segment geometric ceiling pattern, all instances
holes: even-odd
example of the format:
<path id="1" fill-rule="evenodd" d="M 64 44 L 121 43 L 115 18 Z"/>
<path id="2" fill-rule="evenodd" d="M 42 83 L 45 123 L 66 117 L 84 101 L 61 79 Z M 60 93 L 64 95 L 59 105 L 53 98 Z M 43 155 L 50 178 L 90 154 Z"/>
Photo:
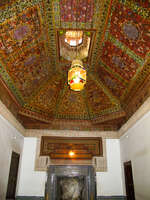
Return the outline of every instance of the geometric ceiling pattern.
<path id="1" fill-rule="evenodd" d="M 25 128 L 48 129 L 96 130 L 118 130 L 150 95 L 150 9 L 150 4 L 148 1 L 128 0 L 51 0 L 32 0 L 28 1 L 24 0 L 3 1 L 0 2 L 0 98 Z M 82 60 L 87 73 L 87 82 L 84 89 L 80 92 L 71 91 L 67 83 L 67 74 L 73 60 L 77 55 Z M 77 46 L 72 46 L 65 42 L 65 33 L 70 30 L 77 30 L 82 31 L 82 43 Z"/>

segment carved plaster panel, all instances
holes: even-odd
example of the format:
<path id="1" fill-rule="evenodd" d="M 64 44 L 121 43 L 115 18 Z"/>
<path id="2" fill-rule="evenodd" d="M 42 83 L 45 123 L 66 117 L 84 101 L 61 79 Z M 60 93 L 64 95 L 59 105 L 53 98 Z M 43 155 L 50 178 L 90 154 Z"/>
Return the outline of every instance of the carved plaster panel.
<path id="1" fill-rule="evenodd" d="M 96 171 L 96 172 L 100 172 L 107 171 L 107 166 L 106 149 L 106 141 L 107 140 L 103 139 L 103 157 L 93 157 L 93 159 L 91 160 L 66 160 L 52 159 L 51 160 L 49 156 L 40 156 L 40 150 L 41 138 L 37 138 L 36 154 L 35 161 L 35 171 L 47 171 L 47 167 L 50 165 L 93 165 Z"/>

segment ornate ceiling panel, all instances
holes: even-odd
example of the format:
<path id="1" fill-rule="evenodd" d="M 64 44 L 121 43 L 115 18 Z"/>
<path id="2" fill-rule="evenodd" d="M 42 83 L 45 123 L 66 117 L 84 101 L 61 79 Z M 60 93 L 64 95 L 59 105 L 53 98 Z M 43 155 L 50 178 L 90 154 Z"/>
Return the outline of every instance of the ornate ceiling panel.
<path id="1" fill-rule="evenodd" d="M 149 33 L 150 25 L 150 20 L 149 18 L 150 12 L 148 8 L 148 3 L 141 3 L 144 1 L 135 1 L 121 0 L 115 2 L 112 7 L 110 16 L 104 38 L 101 45 L 101 49 L 100 53 L 98 57 L 97 64 L 95 72 L 99 74 L 99 77 L 102 81 L 111 91 L 114 95 L 118 97 L 123 108 L 127 107 L 129 101 L 135 94 L 136 96 L 137 89 L 145 80 L 142 74 L 144 64 L 150 56 L 150 37 Z M 147 69 L 143 74 L 148 77 L 150 75 Z"/>
<path id="2" fill-rule="evenodd" d="M 110 30 L 110 34 L 115 37 L 133 51 L 139 56 L 143 58 L 145 57 L 145 56 L 149 51 L 150 41 L 149 37 L 149 33 L 150 25 L 148 20 L 141 16 L 136 12 L 128 7 L 127 7 L 122 4 L 117 4 L 113 12 L 112 11 L 111 25 Z"/>
<path id="3" fill-rule="evenodd" d="M 52 117 L 55 115 L 57 104 L 59 100 L 59 96 L 64 84 L 64 80 L 59 77 L 60 76 L 55 75 L 47 82 L 46 83 L 46 84 L 42 86 L 35 96 L 28 101 L 29 102 L 25 104 L 23 108 L 24 109 L 31 110 L 29 111 L 40 113 L 38 114 L 43 114 L 43 113 L 50 117 Z"/>
<path id="4" fill-rule="evenodd" d="M 118 48 L 110 42 L 105 42 L 104 46 L 102 50 L 103 53 L 102 54 L 101 61 L 110 67 L 113 73 L 120 75 L 121 77 L 127 81 L 130 81 L 134 76 L 136 72 L 139 67 L 139 65 L 131 58 L 120 49 Z"/>
<path id="5" fill-rule="evenodd" d="M 150 70 L 150 11 L 149 9 L 150 5 L 148 1 L 127 0 L 40 0 L 18 0 L 10 1 L 0 1 L 0 90 L 1 92 L 0 97 L 5 104 L 26 128 L 68 129 L 79 130 L 117 130 L 136 110 L 150 94 L 149 90 Z M 73 60 L 76 56 L 82 60 L 87 73 L 87 81 L 85 88 L 82 92 L 72 92 L 67 84 L 67 74 Z M 83 32 L 81 42 L 76 46 L 72 46 L 65 41 L 66 31 L 78 31 Z"/>
<path id="6" fill-rule="evenodd" d="M 63 93 L 61 97 L 61 100 L 57 108 L 56 112 L 56 118 L 67 119 L 89 119 L 89 115 L 88 110 L 86 103 L 86 99 L 84 99 L 82 92 L 77 92 L 70 90 L 68 85 L 66 83 L 65 86 Z"/>
<path id="7" fill-rule="evenodd" d="M 3 78 L 18 100 L 23 104 L 30 95 L 40 86 L 42 82 L 48 79 L 49 69 L 48 62 L 45 50 L 44 38 L 46 39 L 43 34 L 42 21 L 39 5 L 32 5 L 32 7 L 26 9 L 16 15 L 11 17 L 5 21 L 1 22 L 0 37 L 0 42 L 1 64 L 1 69 L 0 73 Z M 8 16 L 8 12 L 11 16 L 12 9 L 17 12 L 17 7 L 13 7 L 6 12 L 6 9 L 2 12 L 0 20 L 2 21 L 4 17 Z M 23 10 L 23 7 L 19 8 Z"/>
<path id="8" fill-rule="evenodd" d="M 116 97 L 121 98 L 125 90 L 126 86 L 126 82 L 122 81 L 117 77 L 113 76 L 113 74 L 110 70 L 109 72 L 109 68 L 104 68 L 103 65 L 100 65 L 97 71 L 98 75 L 100 79 L 108 88 Z"/>
<path id="9" fill-rule="evenodd" d="M 94 0 L 87 0 L 89 1 L 81 0 L 77 0 L 79 1 L 73 0 L 60 0 L 60 16 L 61 22 L 79 22 L 84 23 L 88 22 L 88 23 L 92 22 L 94 13 Z"/>
<path id="10" fill-rule="evenodd" d="M 14 1 L 16 0 L 1 0 L 0 5 L 0 7 L 10 4 Z"/>
<path id="11" fill-rule="evenodd" d="M 94 118 L 102 114 L 107 113 L 113 112 L 113 110 L 115 110 L 118 105 L 116 101 L 116 99 L 111 96 L 110 95 L 103 87 L 103 85 L 101 85 L 97 82 L 89 77 L 87 82 L 86 86 L 88 89 L 86 91 L 86 98 L 88 99 L 87 103 L 89 108 L 90 116 L 92 118 Z"/>

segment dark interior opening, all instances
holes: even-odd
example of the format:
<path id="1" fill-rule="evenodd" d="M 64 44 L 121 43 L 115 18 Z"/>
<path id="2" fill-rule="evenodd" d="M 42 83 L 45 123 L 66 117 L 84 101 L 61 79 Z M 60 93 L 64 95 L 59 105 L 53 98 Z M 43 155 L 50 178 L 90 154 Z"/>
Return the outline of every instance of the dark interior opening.
<path id="1" fill-rule="evenodd" d="M 95 200 L 96 198 L 96 186 L 95 171 L 93 167 L 94 166 L 88 165 L 51 165 L 48 167 L 47 174 L 48 174 L 46 188 L 45 194 L 46 198 L 46 200 Z"/>
<path id="2" fill-rule="evenodd" d="M 61 176 L 59 177 L 57 177 L 57 200 L 86 200 L 86 194 L 85 196 L 86 189 L 85 184 L 86 186 L 85 177 L 86 176 L 77 176 L 73 177 Z"/>

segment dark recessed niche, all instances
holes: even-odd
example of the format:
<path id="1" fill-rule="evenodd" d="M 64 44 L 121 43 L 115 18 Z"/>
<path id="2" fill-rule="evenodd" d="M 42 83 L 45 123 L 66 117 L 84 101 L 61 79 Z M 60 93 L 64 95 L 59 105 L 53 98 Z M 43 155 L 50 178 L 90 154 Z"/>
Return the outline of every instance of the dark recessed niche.
<path id="1" fill-rule="evenodd" d="M 86 180 L 85 176 L 74 176 L 70 177 L 66 176 L 58 176 L 57 179 L 57 192 L 56 190 L 57 196 L 56 200 L 68 200 L 73 199 L 86 200 Z"/>
<path id="2" fill-rule="evenodd" d="M 48 167 L 48 172 L 47 170 L 48 175 L 46 187 L 46 199 L 49 200 L 95 200 L 96 198 L 96 186 L 95 171 L 93 167 L 94 166 L 80 165 L 82 166 L 72 165 L 68 166 L 68 165 L 53 165 Z"/>

